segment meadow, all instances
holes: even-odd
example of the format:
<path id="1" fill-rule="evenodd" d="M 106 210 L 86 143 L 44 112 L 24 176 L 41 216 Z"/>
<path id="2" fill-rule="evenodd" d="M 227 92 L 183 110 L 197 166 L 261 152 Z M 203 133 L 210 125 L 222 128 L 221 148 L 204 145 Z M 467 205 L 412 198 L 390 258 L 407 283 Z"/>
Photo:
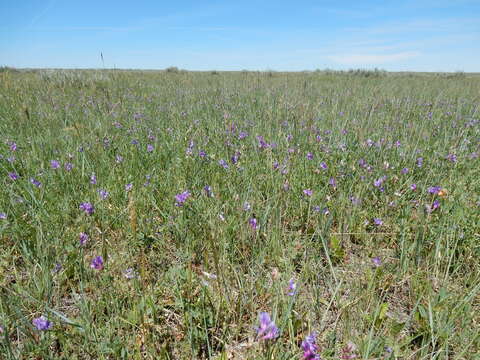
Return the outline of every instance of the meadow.
<path id="1" fill-rule="evenodd" d="M 469 74 L 404 74 L 369 72 L 185 72 L 173 68 L 168 71 L 62 70 L 20 71 L 1 69 L 0 83 L 0 359 L 474 359 L 480 358 L 480 76 Z"/>

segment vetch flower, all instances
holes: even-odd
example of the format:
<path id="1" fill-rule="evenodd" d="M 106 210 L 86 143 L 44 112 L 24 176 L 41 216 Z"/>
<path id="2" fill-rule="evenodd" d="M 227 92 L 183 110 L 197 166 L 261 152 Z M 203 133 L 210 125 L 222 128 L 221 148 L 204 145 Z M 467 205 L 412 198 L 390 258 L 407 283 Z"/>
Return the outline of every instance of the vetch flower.
<path id="1" fill-rule="evenodd" d="M 80 246 L 81 245 L 85 245 L 89 238 L 88 234 L 87 234 L 83 232 L 82 231 L 79 235 Z"/>
<path id="2" fill-rule="evenodd" d="M 31 177 L 30 182 L 37 187 L 41 187 L 42 183 L 41 185 L 41 182 L 33 178 L 32 179 Z"/>
<path id="3" fill-rule="evenodd" d="M 80 204 L 79 209 L 84 211 L 87 215 L 92 215 L 94 212 L 94 207 L 91 203 L 87 202 L 85 202 Z"/>
<path id="4" fill-rule="evenodd" d="M 383 225 L 383 221 L 379 218 L 374 218 L 373 220 L 375 225 L 378 226 L 379 226 Z"/>
<path id="5" fill-rule="evenodd" d="M 62 265 L 59 263 L 55 264 L 55 265 L 52 271 L 53 274 L 60 272 L 62 268 Z"/>
<path id="6" fill-rule="evenodd" d="M 432 186 L 428 188 L 428 192 L 431 194 L 438 194 L 438 193 L 441 189 L 441 187 L 439 186 Z"/>
<path id="7" fill-rule="evenodd" d="M 287 295 L 290 296 L 294 296 L 296 293 L 296 284 L 293 277 L 289 281 L 287 289 Z"/>
<path id="8" fill-rule="evenodd" d="M 417 185 L 414 183 L 410 185 L 410 189 L 413 191 L 415 191 L 417 189 Z"/>
<path id="9" fill-rule="evenodd" d="M 248 222 L 249 222 L 250 227 L 254 230 L 256 230 L 258 227 L 258 223 L 256 218 L 250 218 Z"/>
<path id="10" fill-rule="evenodd" d="M 147 152 L 153 152 L 154 148 L 153 145 L 149 144 L 147 146 Z"/>
<path id="11" fill-rule="evenodd" d="M 321 359 L 318 353 L 318 347 L 316 343 L 316 333 L 313 333 L 306 337 L 304 341 L 302 341 L 301 347 L 303 351 L 303 359 L 306 360 L 321 360 Z"/>
<path id="12" fill-rule="evenodd" d="M 331 177 L 329 180 L 329 185 L 333 187 L 334 188 L 336 188 L 337 185 L 336 180 L 334 177 Z"/>
<path id="13" fill-rule="evenodd" d="M 90 267 L 96 270 L 102 270 L 104 265 L 104 264 L 102 256 L 97 256 L 93 258 L 91 262 Z"/>
<path id="14" fill-rule="evenodd" d="M 105 200 L 109 195 L 109 193 L 105 190 L 102 189 L 98 190 L 99 195 L 102 200 Z"/>
<path id="15" fill-rule="evenodd" d="M 37 330 L 43 331 L 48 330 L 52 327 L 52 323 L 45 317 L 43 315 L 39 317 L 32 320 L 33 325 L 37 328 Z"/>
<path id="16" fill-rule="evenodd" d="M 311 197 L 313 195 L 313 191 L 310 189 L 304 189 L 303 192 L 303 194 L 309 197 Z"/>
<path id="17" fill-rule="evenodd" d="M 71 171 L 73 168 L 73 164 L 69 162 L 65 164 L 65 170 L 67 171 Z"/>
<path id="18" fill-rule="evenodd" d="M 0 220 L 6 220 L 7 219 L 7 215 L 5 213 L 1 212 L 0 213 Z"/>
<path id="19" fill-rule="evenodd" d="M 440 207 L 440 201 L 438 200 L 434 200 L 434 201 L 431 206 L 429 206 L 427 205 L 426 209 L 428 213 L 430 213 L 434 211 L 438 208 Z"/>
<path id="20" fill-rule="evenodd" d="M 457 156 L 454 154 L 448 154 L 446 157 L 446 159 L 452 162 L 457 162 Z"/>
<path id="21" fill-rule="evenodd" d="M 208 185 L 207 184 L 204 188 L 204 190 L 206 194 L 207 197 L 213 197 L 214 195 L 210 186 Z"/>
<path id="22" fill-rule="evenodd" d="M 256 327 L 257 334 L 257 338 L 261 340 L 272 340 L 278 337 L 279 336 L 279 332 L 273 321 L 271 319 L 269 314 L 265 312 L 261 312 L 259 316 L 259 321 L 260 325 L 257 329 Z"/>
<path id="23" fill-rule="evenodd" d="M 60 163 L 56 160 L 51 160 L 50 163 L 52 169 L 56 169 L 60 168 Z"/>
<path id="24" fill-rule="evenodd" d="M 372 258 L 372 262 L 375 267 L 380 267 L 382 264 L 381 258 L 377 256 L 377 257 Z"/>
<path id="25" fill-rule="evenodd" d="M 19 178 L 18 174 L 17 174 L 14 172 L 9 172 L 8 175 L 10 179 L 14 181 L 18 179 Z"/>
<path id="26" fill-rule="evenodd" d="M 179 207 L 183 205 L 186 200 L 191 196 L 191 194 L 188 190 L 176 195 L 175 198 L 176 202 L 175 205 Z"/>
<path id="27" fill-rule="evenodd" d="M 93 174 L 90 177 L 90 184 L 95 185 L 97 184 L 97 179 L 95 173 L 91 173 Z"/>
<path id="28" fill-rule="evenodd" d="M 220 159 L 222 160 L 218 160 L 220 161 L 218 162 L 220 166 L 221 166 L 225 169 L 228 169 L 229 167 L 228 163 L 223 159 Z"/>
<path id="29" fill-rule="evenodd" d="M 125 278 L 130 279 L 137 278 L 139 277 L 137 271 L 136 271 L 132 268 L 127 268 L 123 273 L 125 277 Z"/>

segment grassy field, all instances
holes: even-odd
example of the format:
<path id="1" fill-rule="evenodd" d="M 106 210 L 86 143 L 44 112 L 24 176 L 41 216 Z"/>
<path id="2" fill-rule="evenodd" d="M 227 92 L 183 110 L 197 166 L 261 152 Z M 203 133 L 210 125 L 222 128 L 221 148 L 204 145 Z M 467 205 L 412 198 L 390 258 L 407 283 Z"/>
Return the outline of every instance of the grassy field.
<path id="1" fill-rule="evenodd" d="M 468 75 L 345 73 L 221 73 L 114 71 L 16 71 L 4 69 L 0 76 L 0 359 L 291 359 L 329 359 L 480 359 L 480 78 Z"/>

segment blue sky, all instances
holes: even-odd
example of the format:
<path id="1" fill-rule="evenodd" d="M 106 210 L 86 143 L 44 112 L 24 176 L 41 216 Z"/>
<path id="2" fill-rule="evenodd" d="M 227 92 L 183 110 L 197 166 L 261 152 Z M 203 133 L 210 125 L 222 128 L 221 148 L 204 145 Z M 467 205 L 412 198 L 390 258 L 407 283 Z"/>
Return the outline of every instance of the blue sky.
<path id="1" fill-rule="evenodd" d="M 394 71 L 458 71 L 480 72 L 480 0 L 439 0 L 373 1 L 369 0 L 343 1 L 260 1 L 136 1 L 2 0 L 0 4 L 0 64 L 14 67 L 99 68 L 104 67 L 99 53 L 103 53 L 105 68 L 161 69 L 171 66 L 193 70 L 267 70 L 296 70 L 370 68 L 376 67 Z"/>

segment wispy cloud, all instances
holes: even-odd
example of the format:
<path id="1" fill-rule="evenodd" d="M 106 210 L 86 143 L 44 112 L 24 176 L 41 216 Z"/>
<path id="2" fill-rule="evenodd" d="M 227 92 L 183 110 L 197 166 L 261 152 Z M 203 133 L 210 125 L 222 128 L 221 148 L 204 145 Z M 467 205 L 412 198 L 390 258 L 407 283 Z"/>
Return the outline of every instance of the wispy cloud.
<path id="1" fill-rule="evenodd" d="M 336 63 L 344 65 L 358 66 L 373 65 L 378 65 L 401 61 L 417 57 L 421 54 L 418 52 L 399 52 L 401 53 L 385 54 L 350 54 L 334 55 L 327 57 L 331 60 Z"/>

